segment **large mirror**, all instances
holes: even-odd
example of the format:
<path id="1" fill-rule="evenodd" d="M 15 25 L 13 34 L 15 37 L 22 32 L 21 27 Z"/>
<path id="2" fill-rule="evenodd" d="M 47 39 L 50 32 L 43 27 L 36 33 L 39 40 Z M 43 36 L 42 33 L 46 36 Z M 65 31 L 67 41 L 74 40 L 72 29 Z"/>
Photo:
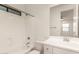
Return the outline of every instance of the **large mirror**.
<path id="1" fill-rule="evenodd" d="M 61 20 L 61 26 L 60 24 L 61 28 L 61 36 L 73 36 L 74 32 L 73 23 L 73 8 L 72 10 L 62 11 L 61 14 L 61 18 L 60 22 Z"/>
<path id="2" fill-rule="evenodd" d="M 63 4 L 61 5 L 60 5 L 53 7 L 50 8 L 50 26 L 49 24 L 50 32 L 50 36 L 62 36 L 75 37 L 79 37 L 79 32 L 78 34 L 79 30 L 78 32 L 79 28 L 78 30 L 79 26 L 78 28 L 78 19 L 79 9 L 78 5 L 74 4 Z"/>

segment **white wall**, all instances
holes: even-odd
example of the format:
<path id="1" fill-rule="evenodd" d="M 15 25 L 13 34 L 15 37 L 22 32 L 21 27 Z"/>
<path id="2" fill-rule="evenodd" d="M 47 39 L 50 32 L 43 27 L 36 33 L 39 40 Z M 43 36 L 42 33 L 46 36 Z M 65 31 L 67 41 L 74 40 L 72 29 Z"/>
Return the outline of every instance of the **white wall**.
<path id="1" fill-rule="evenodd" d="M 10 52 L 21 49 L 22 48 L 24 43 L 23 44 L 24 40 L 25 34 L 25 29 L 24 18 L 20 16 L 9 13 L 0 11 L 0 53 L 6 53 Z"/>
<path id="2" fill-rule="evenodd" d="M 34 23 L 31 25 L 35 24 L 34 27 L 35 25 L 35 29 L 34 30 L 28 29 L 34 33 L 34 35 L 35 39 L 38 40 L 43 40 L 48 37 L 49 33 L 49 27 L 48 29 L 49 21 L 49 14 L 50 16 L 49 11 L 49 6 L 44 4 L 37 4 L 33 5 L 35 4 L 31 5 L 33 4 L 27 4 L 23 5 L 19 4 L 21 5 L 9 5 L 12 6 L 25 11 L 35 16 L 33 21 L 28 22 L 27 20 L 27 22 L 28 24 L 32 22 Z M 32 36 L 33 36 L 33 35 L 29 34 Z"/>
<path id="3" fill-rule="evenodd" d="M 9 5 L 14 7 L 20 9 L 22 9 L 34 15 L 36 17 L 26 16 L 18 16 L 10 13 L 4 12 L 0 12 L 0 16 L 1 14 L 0 19 L 0 54 L 1 52 L 4 53 L 16 51 L 23 49 L 25 49 L 24 46 L 24 45 L 27 41 L 27 37 L 30 36 L 33 41 L 40 40 L 44 40 L 48 37 L 49 33 L 49 27 L 48 29 L 49 21 L 49 9 L 47 5 L 25 5 L 27 6 L 23 5 L 25 6 L 17 5 Z"/>
<path id="4" fill-rule="evenodd" d="M 57 36 L 61 35 L 61 20 L 60 22 L 61 18 L 61 11 L 69 10 L 70 9 L 74 9 L 75 5 L 69 4 L 71 5 L 68 4 L 66 5 L 59 5 L 51 8 L 50 11 L 50 27 L 57 27 L 55 28 L 50 28 L 50 35 L 54 35 Z"/>

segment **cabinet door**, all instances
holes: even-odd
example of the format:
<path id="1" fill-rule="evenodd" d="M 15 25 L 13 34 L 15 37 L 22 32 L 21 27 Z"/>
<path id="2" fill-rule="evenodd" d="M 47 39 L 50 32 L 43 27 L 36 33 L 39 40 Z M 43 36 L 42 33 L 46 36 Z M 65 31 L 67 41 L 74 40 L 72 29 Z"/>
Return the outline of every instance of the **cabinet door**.
<path id="1" fill-rule="evenodd" d="M 53 48 L 53 54 L 72 54 L 76 53 L 76 52 L 69 50 L 60 48 L 54 47 Z"/>
<path id="2" fill-rule="evenodd" d="M 44 54 L 52 54 L 52 46 L 46 45 L 44 45 Z"/>

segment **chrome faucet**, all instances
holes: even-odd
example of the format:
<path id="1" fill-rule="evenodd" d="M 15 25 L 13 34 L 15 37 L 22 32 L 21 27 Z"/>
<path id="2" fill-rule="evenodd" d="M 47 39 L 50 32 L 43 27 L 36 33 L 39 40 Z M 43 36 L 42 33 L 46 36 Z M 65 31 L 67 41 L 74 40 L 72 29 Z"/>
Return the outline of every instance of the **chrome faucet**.
<path id="1" fill-rule="evenodd" d="M 69 42 L 69 37 L 64 37 L 64 40 L 63 41 Z"/>

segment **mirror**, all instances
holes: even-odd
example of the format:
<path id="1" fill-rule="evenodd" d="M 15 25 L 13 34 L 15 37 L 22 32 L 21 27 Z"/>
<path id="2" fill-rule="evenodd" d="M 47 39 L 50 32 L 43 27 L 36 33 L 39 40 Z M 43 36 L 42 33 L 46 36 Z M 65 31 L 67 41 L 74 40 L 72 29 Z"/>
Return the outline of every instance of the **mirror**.
<path id="1" fill-rule="evenodd" d="M 73 36 L 74 31 L 73 24 L 73 9 L 71 10 L 69 10 L 61 12 L 61 36 Z"/>
<path id="2" fill-rule="evenodd" d="M 79 35 L 78 31 L 79 33 L 78 28 L 78 19 L 79 9 L 78 5 L 74 4 L 65 4 L 63 5 L 64 4 L 53 7 L 50 8 L 50 26 L 49 24 L 50 32 L 50 36 L 61 36 L 74 37 L 78 37 Z"/>

